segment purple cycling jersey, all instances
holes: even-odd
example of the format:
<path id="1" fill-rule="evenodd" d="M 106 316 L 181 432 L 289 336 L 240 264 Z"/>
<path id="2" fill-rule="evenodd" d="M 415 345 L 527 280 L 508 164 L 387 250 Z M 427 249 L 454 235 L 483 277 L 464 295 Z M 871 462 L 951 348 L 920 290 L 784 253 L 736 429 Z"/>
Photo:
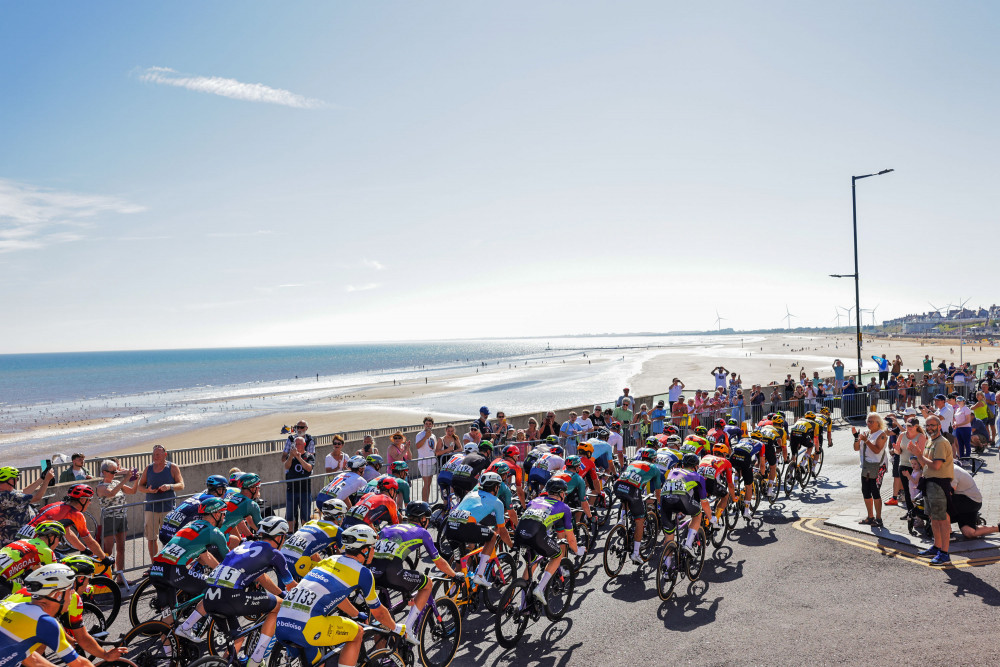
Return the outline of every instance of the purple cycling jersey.
<path id="1" fill-rule="evenodd" d="M 668 472 L 667 476 L 662 488 L 662 495 L 689 495 L 694 501 L 699 501 L 706 498 L 705 480 L 703 476 L 694 471 L 682 468 L 674 468 Z"/>
<path id="2" fill-rule="evenodd" d="M 547 528 L 560 532 L 572 529 L 572 510 L 563 502 L 546 495 L 542 495 L 530 501 L 523 513 L 521 519 L 539 521 Z"/>
<path id="3" fill-rule="evenodd" d="M 427 530 L 417 525 L 408 523 L 385 526 L 379 533 L 379 539 L 375 546 L 375 559 L 394 559 L 403 560 L 413 550 L 423 546 L 431 559 L 437 559 L 439 554 L 431 536 Z"/>

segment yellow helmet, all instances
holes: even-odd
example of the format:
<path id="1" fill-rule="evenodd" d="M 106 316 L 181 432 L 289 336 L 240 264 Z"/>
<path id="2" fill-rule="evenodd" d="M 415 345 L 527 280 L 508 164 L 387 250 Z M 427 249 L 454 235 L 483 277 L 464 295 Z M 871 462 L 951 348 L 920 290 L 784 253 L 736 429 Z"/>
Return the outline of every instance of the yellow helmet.
<path id="1" fill-rule="evenodd" d="M 816 418 L 816 414 L 812 411 L 808 411 L 804 414 L 804 418 L 808 420 L 815 420 Z"/>
<path id="2" fill-rule="evenodd" d="M 785 423 L 784 416 L 777 412 L 771 420 L 773 424 L 781 425 Z"/>
<path id="3" fill-rule="evenodd" d="M 753 430 L 755 431 L 751 432 L 750 437 L 754 439 L 763 439 L 764 436 L 760 430 Z"/>
<path id="4" fill-rule="evenodd" d="M 825 406 L 820 409 L 821 414 L 828 416 L 830 415 L 830 409 Z"/>

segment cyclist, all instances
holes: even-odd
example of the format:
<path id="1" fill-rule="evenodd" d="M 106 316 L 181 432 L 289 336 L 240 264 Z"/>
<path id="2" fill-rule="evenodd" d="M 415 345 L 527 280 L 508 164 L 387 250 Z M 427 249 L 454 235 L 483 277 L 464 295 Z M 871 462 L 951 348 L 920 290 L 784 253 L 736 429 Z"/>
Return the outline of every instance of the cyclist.
<path id="1" fill-rule="evenodd" d="M 590 457 L 579 454 L 579 444 L 578 447 L 578 453 L 575 457 L 577 459 L 576 472 L 584 481 L 588 489 L 598 492 L 601 490 L 601 482 L 596 469 L 594 462 Z M 570 456 L 566 460 L 566 468 L 569 469 L 569 460 L 574 457 Z"/>
<path id="2" fill-rule="evenodd" d="M 397 505 L 401 505 L 398 501 L 401 496 L 402 500 L 401 506 L 405 507 L 410 502 L 410 485 L 406 478 L 409 469 L 407 461 L 401 460 L 393 462 L 390 468 L 391 475 L 382 475 L 368 482 L 362 493 L 367 494 L 376 491 L 380 481 L 391 476 L 396 482 L 398 487 L 397 500 Z"/>
<path id="3" fill-rule="evenodd" d="M 452 484 L 454 469 L 461 464 L 465 456 L 470 453 L 477 451 L 476 443 L 470 442 L 465 444 L 462 452 L 454 452 L 442 465 L 437 477 L 437 482 L 441 498 L 449 500 L 452 492 Z"/>
<path id="4" fill-rule="evenodd" d="M 603 484 L 600 476 L 598 473 L 598 463 L 594 458 L 594 439 L 580 443 L 577 450 L 585 473 L 583 476 L 591 491 L 596 494 L 603 490 Z M 607 454 L 603 454 L 605 461 L 610 460 Z M 601 465 L 601 470 L 606 469 L 606 465 Z"/>
<path id="5" fill-rule="evenodd" d="M 366 463 L 364 457 L 357 456 L 350 458 L 347 464 L 348 470 L 337 475 L 327 484 L 320 491 L 317 495 L 316 502 L 317 508 L 321 510 L 327 501 L 334 499 L 342 501 L 350 508 L 355 501 L 357 494 L 366 488 L 367 482 L 361 473 L 365 469 Z"/>
<path id="6" fill-rule="evenodd" d="M 220 565 L 206 577 L 206 596 L 175 633 L 194 642 L 204 641 L 194 627 L 206 612 L 218 618 L 267 615 L 256 644 L 246 663 L 247 667 L 259 667 L 271 645 L 275 630 L 279 599 L 283 594 L 283 590 L 269 578 L 268 573 L 273 571 L 284 590 L 290 590 L 296 585 L 279 550 L 286 538 L 289 526 L 286 520 L 275 515 L 262 520 L 257 530 L 256 539 L 243 543 L 228 553 Z M 227 621 L 220 626 L 223 631 L 230 634 L 236 629 Z"/>
<path id="7" fill-rule="evenodd" d="M 636 460 L 629 463 L 622 472 L 615 484 L 614 491 L 616 496 L 622 503 L 623 508 L 627 508 L 636 525 L 633 549 L 631 560 L 636 563 L 643 562 L 639 555 L 645 520 L 645 505 L 642 492 L 647 489 L 654 493 L 657 501 L 660 497 L 660 492 L 663 476 L 656 465 L 656 451 L 650 448 L 642 448 L 637 453 Z M 624 515 L 621 516 L 620 523 L 624 522 Z"/>
<path id="8" fill-rule="evenodd" d="M 41 501 L 50 482 L 54 480 L 55 475 L 52 468 L 34 482 L 26 486 L 19 492 L 16 487 L 20 476 L 20 469 L 9 466 L 2 466 L 0 470 L 0 545 L 6 544 L 17 539 L 17 534 L 21 528 L 32 520 L 35 514 L 32 503 L 37 503 Z"/>
<path id="9" fill-rule="evenodd" d="M 229 548 L 234 548 L 240 541 L 240 537 L 251 535 L 261 523 L 261 511 L 256 501 L 259 497 L 261 480 L 256 473 L 243 473 L 236 481 L 238 491 L 228 490 L 224 498 L 227 505 L 227 510 L 223 524 L 219 529 L 228 536 Z"/>
<path id="10" fill-rule="evenodd" d="M 598 430 L 596 439 L 595 437 L 586 442 L 593 448 L 592 457 L 597 468 L 605 470 L 612 475 L 615 473 L 613 448 L 609 441 L 610 435 L 610 431 L 603 427 Z M 585 455 L 585 452 L 580 450 L 578 445 L 578 454 Z"/>
<path id="11" fill-rule="evenodd" d="M 215 568 L 218 564 L 216 557 L 208 551 L 209 547 L 214 548 L 221 558 L 229 552 L 226 536 L 220 530 L 226 516 L 227 503 L 223 499 L 212 498 L 204 501 L 199 507 L 200 518 L 183 527 L 154 557 L 149 572 L 149 578 L 156 590 L 157 605 L 162 611 L 176 606 L 176 593 L 180 590 L 192 596 L 200 595 L 206 586 L 203 579 L 190 573 L 188 566 L 194 560 L 209 568 Z"/>
<path id="12" fill-rule="evenodd" d="M 753 433 L 760 433 L 754 430 L 750 438 L 742 438 L 733 448 L 729 459 L 735 471 L 740 473 L 745 487 L 746 497 L 752 497 L 754 490 L 754 479 L 753 470 L 755 461 L 760 457 L 764 444 L 759 440 L 753 438 Z M 748 502 L 744 507 L 744 517 L 750 519 L 752 515 Z"/>
<path id="13" fill-rule="evenodd" d="M 384 460 L 380 455 L 374 454 L 370 454 L 365 458 L 366 464 L 362 474 L 367 483 L 368 482 L 381 475 L 381 470 L 384 464 Z"/>
<path id="14" fill-rule="evenodd" d="M 509 484 L 511 480 L 514 470 L 520 470 L 515 466 L 513 469 L 504 459 L 498 459 L 492 463 L 488 469 L 484 472 L 491 472 L 499 475 L 503 483 L 499 487 L 497 496 L 503 505 L 508 523 L 512 526 L 516 526 L 518 518 L 517 513 L 512 503 L 512 493 Z M 477 485 L 473 490 L 479 490 L 480 486 Z"/>
<path id="15" fill-rule="evenodd" d="M 581 509 L 589 522 L 593 519 L 587 493 L 587 485 L 580 473 L 582 472 L 582 465 L 581 458 L 577 455 L 573 455 L 566 458 L 565 469 L 554 474 L 553 477 L 558 477 L 567 483 L 567 490 L 564 502 L 574 510 L 574 518 Z"/>
<path id="16" fill-rule="evenodd" d="M 498 472 L 506 482 L 508 475 L 513 475 L 514 489 L 515 489 L 522 508 L 526 503 L 524 493 L 524 472 L 521 467 L 517 464 L 517 459 L 520 450 L 518 446 L 512 444 L 503 448 L 502 453 L 502 457 L 492 462 L 486 470 L 488 472 Z M 497 466 L 502 463 L 505 464 L 508 470 L 506 474 L 498 471 Z M 509 502 L 504 506 L 509 508 Z"/>
<path id="17" fill-rule="evenodd" d="M 478 443 L 476 451 L 468 452 L 459 464 L 453 468 L 452 488 L 458 497 L 463 497 L 474 488 L 481 473 L 488 467 L 492 460 L 492 442 L 488 440 L 483 440 Z"/>
<path id="18" fill-rule="evenodd" d="M 813 446 L 820 441 L 821 429 L 820 424 L 816 419 L 816 414 L 810 411 L 804 414 L 802 418 L 796 420 L 791 427 L 790 438 L 792 457 L 796 458 L 800 448 L 804 448 L 808 452 L 811 459 L 815 458 Z"/>
<path id="19" fill-rule="evenodd" d="M 342 521 L 342 527 L 346 529 L 363 523 L 375 528 L 386 522 L 393 524 L 399 523 L 396 499 L 398 492 L 398 483 L 394 477 L 383 477 L 378 483 L 375 491 L 364 495 L 349 511 Z"/>
<path id="20" fill-rule="evenodd" d="M 0 664 L 20 664 L 26 667 L 52 667 L 52 663 L 35 652 L 45 647 L 54 652 L 55 657 L 71 667 L 93 667 L 91 662 L 78 654 L 69 642 L 61 625 L 56 619 L 68 606 L 72 599 L 71 590 L 76 580 L 73 570 L 66 565 L 54 563 L 39 568 L 25 578 L 25 586 L 31 601 L 24 601 L 21 596 L 11 596 L 0 602 Z"/>
<path id="21" fill-rule="evenodd" d="M 760 432 L 760 438 L 764 446 L 763 450 L 765 459 L 768 464 L 767 474 L 768 484 L 767 495 L 772 499 L 777 496 L 779 482 L 776 471 L 777 457 L 777 450 L 781 449 L 783 456 L 787 461 L 787 452 L 783 440 L 784 431 L 773 424 L 770 424 L 759 428 L 756 432 Z"/>
<path id="22" fill-rule="evenodd" d="M 83 620 L 83 602 L 80 594 L 87 594 L 90 590 L 90 581 L 96 570 L 96 562 L 91 558 L 81 554 L 74 554 L 63 558 L 58 562 L 69 567 L 75 573 L 75 583 L 71 590 L 71 600 L 65 612 L 61 615 L 60 620 L 63 626 L 69 633 L 77 645 L 89 654 L 106 661 L 117 660 L 129 650 L 125 647 L 118 647 L 106 651 L 91 635 Z M 27 594 L 26 589 L 23 593 Z"/>
<path id="23" fill-rule="evenodd" d="M 54 521 L 45 521 L 35 527 L 33 538 L 17 540 L 0 549 L 0 597 L 11 593 L 16 582 L 36 568 L 53 563 L 56 559 L 53 550 L 66 535 L 66 529 L 62 524 Z"/>
<path id="24" fill-rule="evenodd" d="M 448 515 L 445 537 L 448 541 L 460 544 L 460 552 L 465 555 L 469 544 L 483 547 L 479 557 L 479 562 L 473 581 L 480 585 L 490 585 L 484 575 L 486 567 L 495 547 L 498 536 L 508 547 L 513 544 L 505 525 L 504 506 L 497 496 L 503 483 L 502 478 L 497 473 L 483 473 L 479 481 L 478 490 L 470 491 Z"/>
<path id="25" fill-rule="evenodd" d="M 545 440 L 528 452 L 522 464 L 522 468 L 526 476 L 529 475 L 536 461 L 543 455 L 549 452 L 551 447 L 558 446 L 558 437 L 554 435 L 550 435 L 545 438 Z"/>
<path id="26" fill-rule="evenodd" d="M 730 449 L 728 445 L 720 442 L 713 445 L 713 453 L 702 458 L 697 471 L 705 480 L 705 488 L 707 496 L 716 496 L 721 499 L 715 513 L 711 520 L 714 525 L 724 513 L 730 499 L 735 497 L 735 488 L 733 482 L 733 468 L 728 458 L 730 454 Z"/>
<path id="27" fill-rule="evenodd" d="M 689 554 L 693 555 L 693 543 L 700 525 L 702 510 L 710 515 L 711 511 L 706 495 L 705 480 L 696 470 L 702 461 L 694 454 L 688 453 L 682 458 L 681 466 L 670 471 L 665 482 L 659 504 L 660 516 L 666 543 L 674 542 L 674 534 L 677 527 L 674 518 L 679 511 L 692 517 L 689 525 L 685 542 L 682 546 Z"/>
<path id="28" fill-rule="evenodd" d="M 726 424 L 725 431 L 729 439 L 730 446 L 739 441 L 743 434 L 739 422 L 733 418 L 729 418 Z"/>
<path id="29" fill-rule="evenodd" d="M 515 534 L 516 547 L 528 548 L 529 552 L 523 576 L 529 582 L 533 572 L 533 564 L 534 556 L 550 559 L 546 566 L 538 584 L 531 593 L 544 605 L 546 603 L 545 590 L 547 584 L 560 565 L 564 551 L 551 531 L 560 534 L 565 534 L 568 545 L 579 557 L 585 553 L 583 547 L 578 545 L 573 531 L 572 511 L 564 502 L 567 491 L 566 482 L 559 478 L 552 478 L 546 482 L 543 494 L 530 501 L 523 514 Z"/>
<path id="30" fill-rule="evenodd" d="M 350 618 L 333 614 L 338 609 L 354 618 L 358 615 L 357 609 L 346 599 L 358 589 L 372 615 L 386 628 L 394 627 L 395 623 L 390 613 L 379 601 L 372 573 L 366 566 L 371 563 L 378 534 L 368 525 L 356 525 L 343 532 L 343 554 L 323 559 L 286 595 L 278 611 L 275 640 L 290 643 L 290 653 L 297 655 L 299 646 L 304 653 L 304 664 L 314 665 L 324 652 L 323 647 L 346 644 L 338 656 L 339 664 L 346 667 L 356 665 L 363 643 L 362 627 Z"/>
<path id="31" fill-rule="evenodd" d="M 721 418 L 714 419 L 714 428 L 708 431 L 707 436 L 706 436 L 710 443 L 715 444 L 722 442 L 727 445 L 729 444 L 729 436 L 725 429 L 726 427 L 726 421 Z"/>
<path id="32" fill-rule="evenodd" d="M 541 455 L 534 463 L 530 471 L 528 479 L 529 486 L 533 494 L 537 494 L 554 472 L 560 470 L 564 467 L 565 461 L 563 457 L 564 451 L 562 447 L 557 444 L 551 446 L 548 452 Z"/>
<path id="33" fill-rule="evenodd" d="M 708 433 L 705 427 L 700 426 L 696 428 L 694 433 L 689 434 L 682 443 L 680 451 L 683 453 L 692 453 L 701 457 L 711 452 L 711 444 L 705 436 Z"/>
<path id="34" fill-rule="evenodd" d="M 206 480 L 206 491 L 186 499 L 172 511 L 165 516 L 158 534 L 159 541 L 164 544 L 170 541 L 179 529 L 194 519 L 198 516 L 198 509 L 202 501 L 212 497 L 224 497 L 228 491 L 229 481 L 221 475 L 211 475 Z"/>
<path id="35" fill-rule="evenodd" d="M 331 547 L 340 547 L 341 522 L 349 510 L 345 502 L 336 498 L 332 498 L 324 503 L 321 512 L 321 519 L 309 521 L 298 529 L 292 536 L 286 539 L 280 549 L 290 570 L 300 577 L 306 575 Z"/>
<path id="36" fill-rule="evenodd" d="M 820 410 L 818 415 L 816 415 L 816 420 L 820 425 L 821 430 L 820 441 L 822 440 L 822 431 L 825 431 L 827 435 L 827 447 L 833 447 L 832 436 L 832 423 L 831 412 L 828 407 L 824 406 Z"/>
<path id="37" fill-rule="evenodd" d="M 411 502 L 406 505 L 406 523 L 387 526 L 380 531 L 375 548 L 375 556 L 370 568 L 376 585 L 383 588 L 390 588 L 401 592 L 408 597 L 415 597 L 405 622 L 407 640 L 414 644 L 418 643 L 416 620 L 425 607 L 432 591 L 431 580 L 421 572 L 407 569 L 403 561 L 413 550 L 423 546 L 437 569 L 446 575 L 460 581 L 464 580 L 463 576 L 457 574 L 439 553 L 427 529 L 431 511 L 430 505 L 425 502 Z"/>
<path id="38" fill-rule="evenodd" d="M 678 465 L 683 455 L 680 449 L 682 444 L 679 436 L 675 435 L 670 435 L 665 439 L 665 444 L 656 450 L 656 464 L 664 478 L 667 472 Z"/>
<path id="39" fill-rule="evenodd" d="M 103 565 L 114 565 L 114 559 L 107 557 L 100 545 L 89 532 L 84 514 L 95 493 L 91 487 L 84 484 L 78 484 L 69 488 L 62 501 L 50 504 L 42 508 L 30 523 L 24 526 L 18 534 L 19 538 L 29 539 L 33 537 L 35 527 L 44 522 L 53 521 L 59 522 L 67 528 L 65 539 L 74 549 L 83 552 L 88 550 L 97 556 Z"/>

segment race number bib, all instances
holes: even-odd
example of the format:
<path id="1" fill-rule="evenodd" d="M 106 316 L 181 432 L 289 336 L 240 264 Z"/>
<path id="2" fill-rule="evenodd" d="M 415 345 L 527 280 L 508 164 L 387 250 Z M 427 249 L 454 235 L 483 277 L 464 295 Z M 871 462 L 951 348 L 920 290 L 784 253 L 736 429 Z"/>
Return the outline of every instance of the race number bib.
<path id="1" fill-rule="evenodd" d="M 161 556 L 173 563 L 177 563 L 180 558 L 184 556 L 185 552 L 184 548 L 177 544 L 168 544 L 160 553 Z"/>
<path id="2" fill-rule="evenodd" d="M 716 479 L 716 467 L 709 465 L 707 466 L 702 466 L 698 468 L 698 473 L 707 479 Z"/>
<path id="3" fill-rule="evenodd" d="M 223 565 L 221 565 L 209 576 L 215 585 L 230 588 L 234 588 L 242 573 L 239 569 Z"/>
<path id="4" fill-rule="evenodd" d="M 642 475 L 637 471 L 633 469 L 628 469 L 622 474 L 621 479 L 622 479 L 636 485 L 641 485 L 642 481 Z"/>
<path id="5" fill-rule="evenodd" d="M 667 480 L 663 486 L 663 493 L 674 495 L 679 495 L 686 494 L 687 490 L 684 482 L 680 480 Z"/>
<path id="6" fill-rule="evenodd" d="M 284 548 L 290 551 L 301 554 L 309 544 L 310 540 L 300 535 L 296 534 L 289 538 L 284 544 Z"/>
<path id="7" fill-rule="evenodd" d="M 472 516 L 471 513 L 465 510 L 455 509 L 449 514 L 448 521 L 456 523 L 467 523 Z"/>
<path id="8" fill-rule="evenodd" d="M 530 519 L 542 522 L 548 517 L 549 513 L 545 508 L 531 508 L 524 512 L 522 519 Z"/>

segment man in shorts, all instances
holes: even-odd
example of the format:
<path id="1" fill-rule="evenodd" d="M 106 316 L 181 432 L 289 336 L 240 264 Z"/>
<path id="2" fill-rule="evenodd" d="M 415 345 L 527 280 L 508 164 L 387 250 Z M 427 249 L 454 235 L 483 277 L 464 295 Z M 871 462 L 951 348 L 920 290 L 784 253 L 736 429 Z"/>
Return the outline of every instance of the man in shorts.
<path id="1" fill-rule="evenodd" d="M 931 565 L 945 565 L 950 563 L 949 547 L 951 522 L 948 515 L 948 503 L 952 490 L 951 483 L 954 478 L 954 457 L 951 443 L 941 434 L 942 422 L 938 416 L 931 414 L 926 417 L 925 427 L 929 439 L 922 449 L 915 440 L 908 445 L 908 451 L 916 457 L 923 469 L 922 474 L 927 483 L 924 498 L 926 512 L 930 518 L 934 537 L 934 545 L 917 555 L 931 557 Z"/>
<path id="2" fill-rule="evenodd" d="M 659 505 L 660 518 L 667 544 L 673 541 L 676 528 L 675 515 L 680 512 L 692 517 L 688 529 L 685 541 L 682 547 L 693 556 L 693 543 L 701 522 L 701 512 L 711 513 L 705 487 L 705 479 L 696 471 L 701 461 L 696 454 L 686 453 L 682 459 L 680 467 L 672 469 L 668 474 L 663 486 L 663 493 L 660 498 Z M 711 520 L 716 521 L 714 515 Z"/>
<path id="3" fill-rule="evenodd" d="M 546 566 L 538 584 L 532 593 L 542 604 L 546 604 L 545 589 L 549 581 L 558 568 L 565 552 L 558 543 L 555 534 L 565 535 L 568 546 L 579 556 L 584 555 L 584 548 L 577 543 L 572 526 L 572 511 L 565 502 L 567 490 L 566 482 L 562 478 L 554 477 L 546 483 L 543 494 L 531 501 L 524 511 L 515 534 L 516 547 L 527 548 L 529 552 L 523 577 L 528 582 L 533 572 L 533 560 L 536 555 L 550 559 Z"/>

